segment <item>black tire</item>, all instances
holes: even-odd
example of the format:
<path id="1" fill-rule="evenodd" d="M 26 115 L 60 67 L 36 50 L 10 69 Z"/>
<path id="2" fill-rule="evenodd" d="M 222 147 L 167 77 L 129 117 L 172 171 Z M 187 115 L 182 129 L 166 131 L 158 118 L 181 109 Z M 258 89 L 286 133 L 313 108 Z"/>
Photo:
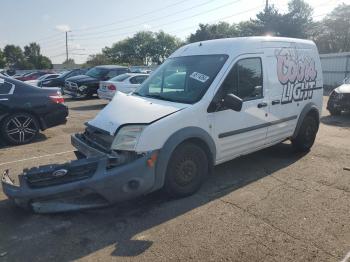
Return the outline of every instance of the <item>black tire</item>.
<path id="1" fill-rule="evenodd" d="M 307 152 L 310 150 L 314 143 L 318 129 L 318 122 L 315 118 L 315 117 L 311 115 L 307 115 L 304 119 L 297 135 L 293 140 L 292 138 L 292 144 L 296 151 L 301 152 Z"/>
<path id="2" fill-rule="evenodd" d="M 39 132 L 39 124 L 35 116 L 28 113 L 15 113 L 5 118 L 2 122 L 0 126 L 0 132 L 2 136 L 6 141 L 8 143 L 12 145 L 20 145 L 29 143 L 33 141 L 37 136 Z"/>
<path id="3" fill-rule="evenodd" d="M 209 168 L 207 155 L 202 148 L 192 143 L 185 143 L 176 148 L 171 157 L 168 164 L 165 181 L 164 190 L 172 197 L 183 197 L 191 195 L 197 191 L 198 191 L 205 179 L 208 173 Z"/>

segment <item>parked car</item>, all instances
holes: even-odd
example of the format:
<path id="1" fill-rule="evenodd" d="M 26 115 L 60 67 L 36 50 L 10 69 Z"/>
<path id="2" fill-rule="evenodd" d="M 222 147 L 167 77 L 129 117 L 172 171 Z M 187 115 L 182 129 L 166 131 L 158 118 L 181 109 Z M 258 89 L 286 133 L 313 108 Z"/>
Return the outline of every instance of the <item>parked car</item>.
<path id="1" fill-rule="evenodd" d="M 289 140 L 297 151 L 306 152 L 313 146 L 319 126 L 323 97 L 322 69 L 316 45 L 311 41 L 288 38 L 262 37 L 249 37 L 204 41 L 184 46 L 177 50 L 134 92 L 130 94 L 118 93 L 110 103 L 92 120 L 88 122 L 84 133 L 72 135 L 72 145 L 85 157 L 72 162 L 60 165 L 51 165 L 27 170 L 20 177 L 24 184 L 19 187 L 13 184 L 8 173 L 4 175 L 3 189 L 6 195 L 19 205 L 32 208 L 37 212 L 55 212 L 105 206 L 109 204 L 134 198 L 162 188 L 173 197 L 185 197 L 196 192 L 214 166 L 246 154 Z"/>
<path id="2" fill-rule="evenodd" d="M 340 115 L 342 111 L 349 111 L 350 109 L 350 77 L 346 78 L 345 78 L 342 85 L 334 89 L 331 93 L 327 104 L 327 108 L 331 115 Z"/>
<path id="3" fill-rule="evenodd" d="M 96 94 L 99 87 L 99 82 L 108 80 L 116 76 L 129 72 L 129 69 L 126 67 L 111 65 L 105 65 L 103 66 L 97 66 L 89 70 L 85 75 L 81 75 L 74 77 L 68 78 L 65 82 L 64 93 L 76 98 L 80 98 L 82 97 L 87 98 L 91 97 Z"/>
<path id="4" fill-rule="evenodd" d="M 0 74 L 7 77 L 10 77 L 4 69 L 0 69 Z"/>
<path id="5" fill-rule="evenodd" d="M 19 145 L 29 143 L 33 141 L 40 131 L 66 122 L 66 118 L 68 115 L 68 108 L 63 104 L 64 100 L 59 90 L 57 89 L 51 89 L 39 88 L 32 86 L 11 78 L 4 77 L 0 75 L 0 138 L 8 143 L 14 145 Z"/>
<path id="6" fill-rule="evenodd" d="M 46 74 L 42 76 L 35 80 L 33 80 L 23 81 L 26 83 L 34 86 L 38 86 L 38 83 L 46 80 L 57 78 L 57 77 L 61 75 L 59 74 Z"/>
<path id="7" fill-rule="evenodd" d="M 13 77 L 18 80 L 23 81 L 35 80 L 44 75 L 49 73 L 51 72 L 38 71 L 37 72 L 33 72 L 25 74 L 21 76 Z"/>
<path id="8" fill-rule="evenodd" d="M 59 77 L 53 79 L 40 81 L 38 82 L 38 86 L 41 87 L 50 87 L 61 88 L 63 92 L 64 83 L 65 85 L 65 80 L 71 77 L 85 74 L 87 71 L 87 69 L 74 69 L 72 70 L 71 70 L 63 72 L 62 73 Z"/>
<path id="9" fill-rule="evenodd" d="M 112 99 L 117 90 L 118 91 L 125 93 L 129 93 L 134 91 L 138 87 L 146 80 L 149 75 L 147 74 L 127 73 L 115 77 L 107 81 L 101 81 L 99 87 L 97 91 L 99 98 L 108 100 L 112 100 Z"/>

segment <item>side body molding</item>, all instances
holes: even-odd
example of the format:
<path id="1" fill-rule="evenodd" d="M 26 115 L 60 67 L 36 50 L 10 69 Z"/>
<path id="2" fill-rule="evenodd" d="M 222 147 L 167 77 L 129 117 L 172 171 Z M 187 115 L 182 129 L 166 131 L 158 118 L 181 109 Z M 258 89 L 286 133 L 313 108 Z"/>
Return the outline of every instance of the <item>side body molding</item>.
<path id="1" fill-rule="evenodd" d="M 315 103 L 309 102 L 311 103 L 306 104 L 302 111 L 301 112 L 299 116 L 299 118 L 293 135 L 292 138 L 294 138 L 296 137 L 298 133 L 302 123 L 305 117 L 308 113 L 313 112 L 318 115 L 317 120 L 319 125 L 320 113 Z"/>
<path id="2" fill-rule="evenodd" d="M 187 127 L 182 129 L 181 129 L 171 135 L 160 150 L 160 151 L 156 167 L 156 174 L 154 188 L 150 191 L 154 191 L 163 187 L 168 163 L 173 152 L 177 146 L 186 140 L 193 139 L 201 140 L 202 144 L 206 144 L 206 146 L 209 152 L 210 157 L 209 162 L 210 160 L 210 168 L 214 166 L 216 157 L 216 146 L 214 141 L 208 132 L 198 127 Z"/>

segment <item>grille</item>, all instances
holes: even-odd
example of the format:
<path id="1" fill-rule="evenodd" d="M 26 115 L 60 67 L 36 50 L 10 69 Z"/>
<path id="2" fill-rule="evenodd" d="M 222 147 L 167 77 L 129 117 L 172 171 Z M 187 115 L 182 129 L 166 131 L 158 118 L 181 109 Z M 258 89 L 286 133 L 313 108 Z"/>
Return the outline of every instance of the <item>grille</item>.
<path id="1" fill-rule="evenodd" d="M 81 138 L 87 143 L 91 146 L 103 151 L 106 152 L 106 153 L 110 151 L 111 146 L 113 142 L 114 137 L 112 136 L 108 133 L 97 129 L 90 126 L 88 126 L 85 130 L 85 132 L 79 137 Z"/>
<path id="2" fill-rule="evenodd" d="M 68 81 L 66 81 L 65 84 L 65 88 L 69 90 L 76 90 L 78 86 L 76 83 Z"/>
<path id="3" fill-rule="evenodd" d="M 42 166 L 23 171 L 26 173 L 25 177 L 29 186 L 33 188 L 39 188 L 53 186 L 67 183 L 82 180 L 93 176 L 97 169 L 98 162 L 78 164 L 77 162 L 73 161 L 70 163 L 59 165 L 52 165 Z M 61 176 L 57 176 L 57 172 L 62 170 L 66 170 L 65 174 Z"/>

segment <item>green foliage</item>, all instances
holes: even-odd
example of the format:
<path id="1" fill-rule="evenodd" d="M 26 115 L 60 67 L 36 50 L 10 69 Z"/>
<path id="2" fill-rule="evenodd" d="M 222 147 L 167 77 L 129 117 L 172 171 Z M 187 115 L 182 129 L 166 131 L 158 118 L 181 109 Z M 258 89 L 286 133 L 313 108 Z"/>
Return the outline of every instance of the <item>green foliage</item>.
<path id="1" fill-rule="evenodd" d="M 6 62 L 6 66 L 7 66 L 11 68 L 15 68 L 22 69 L 23 66 L 25 61 L 24 56 L 22 49 L 18 46 L 12 45 L 6 45 L 4 48 L 4 54 Z"/>
<path id="2" fill-rule="evenodd" d="M 256 15 L 256 19 L 252 19 L 248 21 L 244 21 L 237 24 L 229 24 L 224 22 L 220 22 L 217 24 L 200 24 L 199 27 L 195 33 L 190 35 L 187 42 L 194 42 L 206 40 L 231 37 L 246 36 L 272 35 L 279 36 L 302 38 L 306 38 L 308 30 L 312 24 L 312 8 L 307 3 L 302 0 L 291 0 L 288 5 L 288 12 L 285 14 L 281 14 L 272 4 Z"/>
<path id="3" fill-rule="evenodd" d="M 70 58 L 67 60 L 66 60 L 62 63 L 64 67 L 64 68 L 68 69 L 72 69 L 75 68 L 76 65 L 74 59 Z"/>
<path id="4" fill-rule="evenodd" d="M 315 41 L 321 53 L 344 52 L 350 52 L 350 5 L 341 4 L 332 11 L 322 22 L 316 23 L 312 32 L 311 38 Z"/>
<path id="5" fill-rule="evenodd" d="M 92 67 L 100 65 L 112 64 L 111 63 L 108 57 L 107 57 L 103 54 L 96 54 L 94 55 L 90 55 L 86 63 L 86 67 Z"/>
<path id="6" fill-rule="evenodd" d="M 4 58 L 5 62 L 5 66 L 10 68 L 23 69 L 50 69 L 53 67 L 50 59 L 40 54 L 40 46 L 36 43 L 30 43 L 29 45 L 24 47 L 24 52 L 19 46 L 9 45 L 5 46 L 3 53 Z"/>
<path id="7" fill-rule="evenodd" d="M 213 25 L 205 24 L 200 24 L 199 27 L 195 33 L 190 35 L 188 39 L 188 42 L 192 43 L 193 42 L 215 39 L 224 38 L 234 37 L 239 36 L 239 32 L 236 25 L 231 25 L 228 23 L 224 22 L 220 22 L 217 24 L 211 24 Z"/>
<path id="8" fill-rule="evenodd" d="M 4 68 L 6 64 L 6 63 L 3 51 L 0 49 L 0 68 Z"/>
<path id="9" fill-rule="evenodd" d="M 135 34 L 134 36 L 115 43 L 111 47 L 107 47 L 103 49 L 103 54 L 110 62 L 118 64 L 135 65 L 149 65 L 152 63 L 162 63 L 166 57 L 167 57 L 181 45 L 181 42 L 175 37 L 165 33 L 161 31 L 157 33 L 150 32 L 146 31 L 142 31 Z"/>

